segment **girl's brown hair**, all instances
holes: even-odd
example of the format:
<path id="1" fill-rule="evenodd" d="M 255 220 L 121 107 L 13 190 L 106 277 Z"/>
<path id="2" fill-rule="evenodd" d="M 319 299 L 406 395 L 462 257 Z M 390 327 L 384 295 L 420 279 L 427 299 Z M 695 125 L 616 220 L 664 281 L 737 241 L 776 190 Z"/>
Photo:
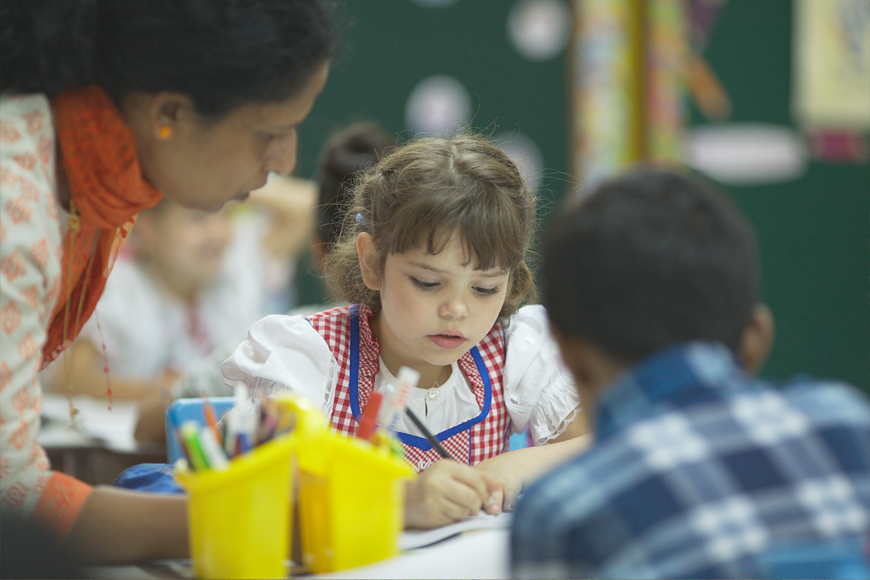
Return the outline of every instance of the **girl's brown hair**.
<path id="1" fill-rule="evenodd" d="M 377 313 L 381 307 L 379 292 L 369 289 L 363 282 L 356 247 L 356 237 L 363 232 L 370 233 L 378 253 L 378 267 L 383 270 L 387 256 L 420 247 L 433 254 L 439 253 L 449 241 L 452 234 L 457 231 L 468 259 L 477 259 L 476 268 L 487 270 L 494 267 L 502 267 L 510 271 L 507 294 L 499 318 L 504 320 L 516 311 L 523 302 L 536 299 L 534 280 L 525 259 L 535 227 L 536 217 L 535 196 L 528 188 L 519 170 L 506 154 L 483 137 L 467 133 L 462 133 L 451 138 L 419 138 L 391 151 L 379 162 L 358 175 L 355 180 L 354 194 L 345 209 L 340 238 L 326 259 L 325 270 L 333 290 L 348 302 L 365 304 Z"/>

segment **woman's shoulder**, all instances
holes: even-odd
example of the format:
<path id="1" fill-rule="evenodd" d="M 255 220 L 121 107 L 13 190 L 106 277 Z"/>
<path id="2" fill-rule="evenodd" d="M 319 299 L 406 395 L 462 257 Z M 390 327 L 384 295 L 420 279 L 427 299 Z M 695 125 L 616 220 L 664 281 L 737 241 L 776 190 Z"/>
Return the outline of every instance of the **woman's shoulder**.
<path id="1" fill-rule="evenodd" d="M 5 118 L 12 118 L 36 111 L 50 114 L 50 103 L 48 98 L 44 93 L 13 94 L 5 93 L 0 95 L 0 117 Z"/>
<path id="2" fill-rule="evenodd" d="M 54 263 L 61 237 L 58 219 L 58 206 L 55 200 L 56 178 L 54 169 L 55 157 L 55 141 L 50 107 L 47 98 L 39 93 L 29 95 L 0 95 L 0 163 L 3 183 L 0 189 L 0 222 L 5 223 L 3 250 L 4 256 L 19 251 L 32 256 L 30 262 L 43 269 Z"/>
<path id="3" fill-rule="evenodd" d="M 0 158 L 7 169 L 15 165 L 15 172 L 33 173 L 41 169 L 45 170 L 53 158 L 54 148 L 54 137 L 52 115 L 49 101 L 44 94 L 11 95 L 7 94 L 0 96 Z"/>

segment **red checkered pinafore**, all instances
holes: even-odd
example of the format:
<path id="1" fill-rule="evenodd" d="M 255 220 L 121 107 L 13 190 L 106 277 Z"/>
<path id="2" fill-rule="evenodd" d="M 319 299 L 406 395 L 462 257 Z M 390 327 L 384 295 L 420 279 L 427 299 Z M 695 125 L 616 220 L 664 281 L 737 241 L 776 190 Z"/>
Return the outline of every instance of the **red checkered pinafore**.
<path id="1" fill-rule="evenodd" d="M 471 466 L 505 451 L 511 425 L 503 394 L 504 344 L 502 327 L 496 324 L 480 343 L 460 358 L 457 364 L 472 385 L 481 412 L 477 417 L 435 435 L 454 460 Z M 339 366 L 331 423 L 335 430 L 346 435 L 355 434 L 360 416 L 367 404 L 374 387 L 374 380 L 379 368 L 379 341 L 372 336 L 369 321 L 373 316 L 371 310 L 363 305 L 336 308 L 306 317 L 314 329 L 323 336 Z M 405 451 L 405 460 L 419 472 L 439 460 L 440 456 L 424 438 L 398 433 Z"/>

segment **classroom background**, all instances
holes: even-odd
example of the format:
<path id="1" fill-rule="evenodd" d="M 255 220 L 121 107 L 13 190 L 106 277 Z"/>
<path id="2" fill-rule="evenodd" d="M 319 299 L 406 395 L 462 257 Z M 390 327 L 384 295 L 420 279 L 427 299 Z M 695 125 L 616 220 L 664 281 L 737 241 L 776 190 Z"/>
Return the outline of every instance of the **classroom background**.
<path id="1" fill-rule="evenodd" d="M 774 349 L 761 375 L 777 381 L 802 373 L 849 382 L 870 393 L 870 306 L 868 301 L 870 185 L 870 0 L 434 0 L 357 0 L 340 4 L 348 41 L 331 68 L 329 84 L 299 133 L 298 177 L 316 179 L 318 149 L 331 134 L 356 121 L 376 121 L 401 141 L 421 133 L 445 133 L 465 125 L 493 136 L 529 174 L 541 199 L 543 226 L 563 201 L 597 179 L 643 159 L 684 163 L 712 177 L 749 217 L 758 233 L 763 294 L 777 321 Z M 323 301 L 322 287 L 309 261 L 299 266 L 299 305 Z"/>

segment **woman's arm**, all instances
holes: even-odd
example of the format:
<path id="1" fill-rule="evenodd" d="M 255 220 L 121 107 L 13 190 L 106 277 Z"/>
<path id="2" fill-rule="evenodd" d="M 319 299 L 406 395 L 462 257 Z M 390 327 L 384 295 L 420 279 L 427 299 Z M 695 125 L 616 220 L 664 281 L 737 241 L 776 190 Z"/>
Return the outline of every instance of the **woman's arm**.
<path id="1" fill-rule="evenodd" d="M 186 496 L 142 493 L 104 486 L 93 488 L 83 505 L 66 538 L 66 545 L 81 562 L 87 564 L 111 564 L 136 562 L 153 559 L 189 557 L 187 522 L 187 500 Z"/>

